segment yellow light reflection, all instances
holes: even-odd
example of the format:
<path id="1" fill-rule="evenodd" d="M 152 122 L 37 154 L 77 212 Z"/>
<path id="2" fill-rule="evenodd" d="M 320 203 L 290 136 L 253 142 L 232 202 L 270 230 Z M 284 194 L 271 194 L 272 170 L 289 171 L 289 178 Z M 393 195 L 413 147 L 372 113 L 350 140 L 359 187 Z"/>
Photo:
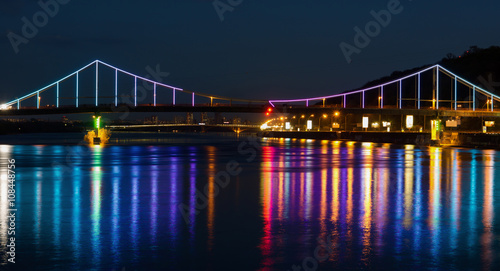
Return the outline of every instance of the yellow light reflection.
<path id="1" fill-rule="evenodd" d="M 493 193 L 494 189 L 493 185 L 494 181 L 494 170 L 495 150 L 484 150 L 484 188 L 483 211 L 483 217 L 482 221 L 484 229 L 483 234 L 481 238 L 482 248 L 482 261 L 485 268 L 487 270 L 491 269 L 491 265 L 494 259 L 493 251 L 492 247 L 494 238 L 493 227 L 494 206 L 493 205 Z"/>
<path id="2" fill-rule="evenodd" d="M 429 220 L 431 229 L 435 229 L 439 222 L 440 202 L 440 189 L 441 167 L 441 163 L 442 149 L 435 147 L 430 147 L 430 162 L 429 175 L 430 179 L 429 198 Z"/>
<path id="3" fill-rule="evenodd" d="M 348 171 L 347 178 L 347 210 L 346 221 L 348 225 L 352 225 L 353 221 L 352 222 L 353 214 L 353 183 L 354 175 L 353 173 L 354 169 L 352 168 L 348 168 L 347 173 Z M 352 237 L 352 231 L 351 227 L 349 227 L 348 234 L 349 241 Z"/>
<path id="4" fill-rule="evenodd" d="M 94 146 L 92 155 L 93 155 L 92 179 L 91 186 L 91 213 L 92 235 L 91 239 L 93 255 L 94 255 L 94 262 L 98 263 L 100 260 L 100 251 L 102 250 L 101 241 L 101 202 L 102 198 L 101 194 L 102 184 L 102 172 L 101 168 L 102 148 L 99 146 Z"/>
<path id="5" fill-rule="evenodd" d="M 363 205 L 364 209 L 363 222 L 363 261 L 367 261 L 370 254 L 371 248 L 371 226 L 372 220 L 371 216 L 372 206 L 372 168 L 365 168 L 364 171 L 363 181 L 364 191 Z"/>
<path id="6" fill-rule="evenodd" d="M 214 243 L 214 230 L 215 208 L 215 182 L 214 178 L 216 173 L 215 165 L 216 161 L 216 148 L 212 146 L 207 146 L 208 156 L 208 198 L 208 217 L 207 221 L 208 235 L 208 247 L 209 251 L 212 251 Z"/>
<path id="7" fill-rule="evenodd" d="M 273 172 L 273 165 L 274 157 L 273 148 L 265 146 L 262 148 L 263 158 L 262 165 L 261 187 L 260 185 L 261 192 L 260 199 L 261 197 L 262 212 L 263 224 L 264 222 L 263 231 L 264 233 L 261 239 L 260 246 L 261 252 L 264 259 L 263 265 L 268 266 L 272 265 L 272 236 L 272 194 Z"/>
<path id="8" fill-rule="evenodd" d="M 363 189 L 363 207 L 364 213 L 362 218 L 363 228 L 363 235 L 362 239 L 363 245 L 363 252 L 362 250 L 363 257 L 362 261 L 366 262 L 367 261 L 371 251 L 371 236 L 372 214 L 372 192 L 373 160 L 373 151 L 374 143 L 362 143 L 364 161 L 363 162 L 364 166 L 362 179 Z"/>
<path id="9" fill-rule="evenodd" d="M 406 230 L 410 229 L 412 225 L 413 193 L 414 171 L 415 164 L 414 161 L 415 157 L 414 156 L 414 145 L 405 145 L 405 165 L 404 176 L 405 180 L 404 197 L 405 212 L 403 224 Z"/>
<path id="10" fill-rule="evenodd" d="M 325 224 L 327 212 L 327 181 L 328 181 L 327 177 L 327 173 L 328 169 L 323 169 L 321 172 L 321 196 L 320 211 L 320 215 L 321 231 L 322 233 L 326 232 L 326 224 Z"/>
<path id="11" fill-rule="evenodd" d="M 454 149 L 455 150 L 451 150 L 451 170 L 452 174 L 451 179 L 452 184 L 451 199 L 451 216 L 452 222 L 451 237 L 450 237 L 452 245 L 453 250 L 457 249 L 458 245 L 458 233 L 460 220 L 461 200 L 461 159 L 458 151 Z"/>

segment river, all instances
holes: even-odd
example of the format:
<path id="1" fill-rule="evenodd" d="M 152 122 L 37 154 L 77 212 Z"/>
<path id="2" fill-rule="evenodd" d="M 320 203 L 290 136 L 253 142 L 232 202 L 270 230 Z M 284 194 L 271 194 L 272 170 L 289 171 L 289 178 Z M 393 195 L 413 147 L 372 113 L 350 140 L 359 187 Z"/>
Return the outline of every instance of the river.
<path id="1" fill-rule="evenodd" d="M 466 149 L 331 141 L 256 138 L 243 136 L 184 134 L 139 134 L 112 139 L 108 145 L 96 146 L 77 144 L 83 137 L 79 134 L 69 135 L 28 135 L 0 137 L 0 221 L 1 267 L 28 270 L 361 270 L 459 270 L 466 269 L 499 270 L 500 264 L 500 176 L 495 170 L 500 167 L 500 152 L 493 150 Z M 15 264 L 8 263 L 9 220 L 12 215 L 8 197 L 10 159 L 15 159 Z"/>

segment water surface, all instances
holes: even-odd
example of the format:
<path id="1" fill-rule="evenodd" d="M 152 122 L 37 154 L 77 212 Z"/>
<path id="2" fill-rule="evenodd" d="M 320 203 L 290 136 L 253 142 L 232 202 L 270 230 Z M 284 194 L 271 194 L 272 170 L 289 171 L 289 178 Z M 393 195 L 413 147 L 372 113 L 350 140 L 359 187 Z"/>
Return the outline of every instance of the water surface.
<path id="1" fill-rule="evenodd" d="M 200 135 L 173 135 L 163 141 L 116 141 L 111 145 L 92 147 L 67 142 L 62 145 L 27 145 L 5 144 L 0 146 L 0 245 L 5 248 L 8 238 L 6 225 L 8 213 L 6 171 L 7 159 L 16 158 L 17 198 L 16 267 L 28 270 L 172 270 L 292 270 L 296 265 L 305 270 L 352 270 L 363 269 L 426 270 L 494 270 L 500 267 L 500 178 L 495 172 L 500 165 L 500 153 L 493 150 L 458 149 L 331 141 L 256 139 Z M 0 262 L 5 265 L 7 257 L 3 256 Z"/>

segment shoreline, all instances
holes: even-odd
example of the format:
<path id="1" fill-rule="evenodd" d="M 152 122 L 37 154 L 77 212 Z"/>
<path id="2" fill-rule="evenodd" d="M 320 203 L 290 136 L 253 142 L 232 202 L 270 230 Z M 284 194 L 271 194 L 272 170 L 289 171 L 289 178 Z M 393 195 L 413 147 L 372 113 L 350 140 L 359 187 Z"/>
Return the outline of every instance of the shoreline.
<path id="1" fill-rule="evenodd" d="M 454 132 L 444 133 L 442 140 L 436 141 L 431 140 L 431 133 L 421 132 L 357 132 L 353 131 L 349 132 L 291 132 L 270 131 L 261 133 L 260 137 L 267 138 L 287 138 L 324 140 L 347 141 L 381 143 L 398 144 L 409 144 L 419 146 L 430 146 L 447 147 L 477 149 L 500 149 L 500 134 L 496 133 L 458 132 Z"/>

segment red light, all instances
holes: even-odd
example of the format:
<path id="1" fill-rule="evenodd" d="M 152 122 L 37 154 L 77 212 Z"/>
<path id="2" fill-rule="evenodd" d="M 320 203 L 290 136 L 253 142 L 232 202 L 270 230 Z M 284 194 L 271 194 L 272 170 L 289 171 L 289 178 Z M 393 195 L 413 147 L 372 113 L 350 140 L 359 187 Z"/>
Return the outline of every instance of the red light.
<path id="1" fill-rule="evenodd" d="M 273 108 L 272 107 L 268 107 L 265 113 L 266 113 L 266 116 L 270 116 L 271 112 L 272 114 Z"/>

